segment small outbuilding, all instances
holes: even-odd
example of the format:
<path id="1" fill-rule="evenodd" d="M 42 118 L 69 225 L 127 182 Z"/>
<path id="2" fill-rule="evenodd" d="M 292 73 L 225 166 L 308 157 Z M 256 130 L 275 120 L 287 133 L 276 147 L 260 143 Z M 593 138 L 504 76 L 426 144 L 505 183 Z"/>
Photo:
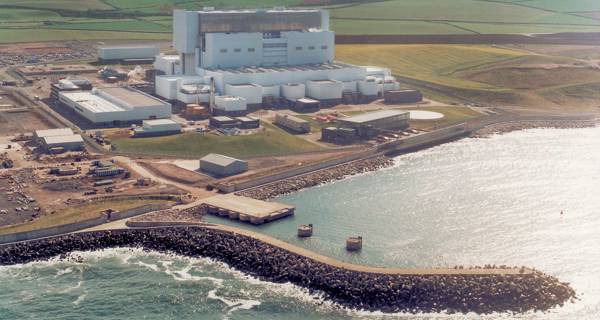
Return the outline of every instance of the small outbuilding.
<path id="1" fill-rule="evenodd" d="M 84 149 L 84 141 L 80 135 L 76 134 L 71 135 L 51 136 L 41 138 L 41 145 L 46 151 L 51 152 L 54 150 L 69 151 L 80 151 Z"/>
<path id="2" fill-rule="evenodd" d="M 143 120 L 143 127 L 134 129 L 134 137 L 144 137 L 159 136 L 177 134 L 181 133 L 181 125 L 178 123 L 170 119 L 157 119 L 153 120 Z"/>
<path id="3" fill-rule="evenodd" d="M 248 163 L 242 160 L 218 154 L 210 154 L 200 159 L 200 170 L 209 174 L 220 177 L 229 176 L 237 174 L 244 172 L 248 170 Z"/>

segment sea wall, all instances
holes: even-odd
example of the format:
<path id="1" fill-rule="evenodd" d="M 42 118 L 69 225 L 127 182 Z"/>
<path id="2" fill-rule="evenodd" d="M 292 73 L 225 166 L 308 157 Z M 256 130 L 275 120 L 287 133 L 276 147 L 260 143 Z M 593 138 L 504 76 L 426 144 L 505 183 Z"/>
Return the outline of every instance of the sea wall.
<path id="1" fill-rule="evenodd" d="M 314 293 L 322 293 L 324 297 L 342 306 L 362 310 L 392 312 L 437 312 L 462 313 L 473 312 L 481 314 L 496 312 L 524 312 L 534 310 L 547 310 L 564 303 L 574 297 L 575 293 L 568 285 L 540 272 L 522 269 L 520 273 L 508 268 L 506 274 L 495 270 L 485 274 L 485 269 L 473 273 L 468 269 L 449 274 L 394 274 L 361 272 L 338 267 L 303 256 L 259 240 L 233 232 L 226 232 L 198 227 L 171 227 L 169 228 L 131 229 L 78 233 L 14 244 L 0 246 L 0 265 L 7 265 L 23 263 L 55 257 L 72 251 L 95 250 L 114 247 L 141 247 L 146 249 L 195 257 L 210 257 L 226 263 L 241 271 L 265 280 L 279 283 L 288 282 L 307 288 Z"/>
<path id="2" fill-rule="evenodd" d="M 254 188 L 241 191 L 235 194 L 261 200 L 265 200 L 307 188 L 333 181 L 342 179 L 348 176 L 371 171 L 375 171 L 393 165 L 394 161 L 384 156 L 380 156 L 349 162 L 317 171 L 277 181 Z"/>

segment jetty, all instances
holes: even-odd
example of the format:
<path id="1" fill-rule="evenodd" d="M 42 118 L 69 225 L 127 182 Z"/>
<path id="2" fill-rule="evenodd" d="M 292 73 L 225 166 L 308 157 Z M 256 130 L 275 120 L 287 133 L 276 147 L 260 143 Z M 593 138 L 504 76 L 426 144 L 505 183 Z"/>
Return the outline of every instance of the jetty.
<path id="1" fill-rule="evenodd" d="M 294 214 L 295 207 L 290 205 L 274 202 L 266 201 L 255 199 L 249 197 L 232 194 L 220 194 L 200 200 L 200 205 L 205 207 L 206 213 L 227 217 L 230 219 L 246 222 L 257 225 L 272 221 Z"/>

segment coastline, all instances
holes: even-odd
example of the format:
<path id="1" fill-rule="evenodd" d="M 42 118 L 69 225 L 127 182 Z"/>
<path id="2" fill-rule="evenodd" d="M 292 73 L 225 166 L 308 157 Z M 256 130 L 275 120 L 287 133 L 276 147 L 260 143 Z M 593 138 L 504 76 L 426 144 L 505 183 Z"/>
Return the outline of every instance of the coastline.
<path id="1" fill-rule="evenodd" d="M 503 134 L 522 130 L 542 128 L 563 129 L 572 129 L 596 127 L 599 123 L 598 119 L 575 120 L 571 119 L 537 120 L 524 120 L 507 121 L 489 124 L 479 129 L 473 131 L 470 135 L 470 137 L 479 138 L 487 138 L 496 134 Z"/>
<path id="2" fill-rule="evenodd" d="M 419 313 L 420 312 L 474 313 L 545 311 L 560 305 L 575 297 L 575 290 L 553 277 L 531 269 L 502 267 L 498 268 L 448 269 L 433 269 L 441 272 L 424 272 L 414 268 L 412 273 L 398 272 L 392 269 L 373 268 L 382 271 L 378 273 L 368 267 L 356 269 L 330 262 L 335 260 L 325 257 L 325 262 L 320 259 L 291 251 L 259 238 L 219 227 L 179 227 L 149 228 L 108 230 L 78 233 L 14 244 L 0 246 L 0 265 L 18 264 L 60 256 L 72 251 L 87 251 L 118 247 L 139 247 L 144 249 L 195 257 L 201 256 L 217 259 L 240 271 L 267 281 L 278 283 L 290 282 L 308 289 L 313 293 L 322 293 L 325 298 L 341 306 L 354 309 L 370 311 Z"/>

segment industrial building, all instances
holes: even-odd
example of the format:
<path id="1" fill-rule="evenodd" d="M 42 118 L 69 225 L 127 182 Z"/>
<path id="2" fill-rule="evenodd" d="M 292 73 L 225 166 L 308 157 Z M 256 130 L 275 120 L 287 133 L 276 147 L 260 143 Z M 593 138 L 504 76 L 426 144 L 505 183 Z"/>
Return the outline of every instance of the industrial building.
<path id="1" fill-rule="evenodd" d="M 238 121 L 237 120 L 227 116 L 214 116 L 209 119 L 209 126 L 210 126 L 214 128 L 233 128 L 237 127 L 238 123 Z"/>
<path id="2" fill-rule="evenodd" d="M 403 130 L 409 127 L 410 112 L 398 110 L 383 110 L 354 116 L 338 119 L 338 127 L 343 128 L 347 128 L 356 130 L 356 135 L 361 138 L 369 138 L 377 135 L 382 132 Z"/>
<path id="3" fill-rule="evenodd" d="M 127 63 L 128 62 L 135 63 L 146 62 L 146 61 L 150 62 L 154 61 L 155 56 L 159 54 L 160 51 L 158 47 L 152 46 L 104 46 L 98 48 L 98 59 L 101 61 L 119 61 Z"/>
<path id="4" fill-rule="evenodd" d="M 168 135 L 177 134 L 181 133 L 181 124 L 169 119 L 158 119 L 154 120 L 143 120 L 142 128 L 134 128 L 134 137 L 144 137 L 161 136 Z"/>
<path id="5" fill-rule="evenodd" d="M 422 93 L 418 90 L 412 89 L 405 89 L 403 90 L 392 90 L 385 93 L 384 99 L 385 103 L 390 104 L 412 103 L 416 103 L 422 101 L 423 97 Z"/>
<path id="6" fill-rule="evenodd" d="M 220 177 L 230 176 L 244 172 L 248 170 L 248 163 L 245 161 L 222 155 L 218 154 L 210 154 L 200 159 L 200 170 L 215 176 Z"/>
<path id="7" fill-rule="evenodd" d="M 215 95 L 237 96 L 246 100 L 246 108 L 250 111 L 263 105 L 267 101 L 286 99 L 292 107 L 299 98 L 311 98 L 327 105 L 340 103 L 346 91 L 365 100 L 372 99 L 385 90 L 397 90 L 399 86 L 389 69 L 384 68 L 355 66 L 334 61 L 334 33 L 329 30 L 329 14 L 326 10 L 312 9 L 291 10 L 285 9 L 260 10 L 217 11 L 213 10 L 193 11 L 175 10 L 173 14 L 173 44 L 178 56 L 157 56 L 155 66 L 160 74 L 155 78 L 156 94 L 167 99 L 175 99 L 185 103 L 209 102 L 212 87 Z"/>
<path id="8" fill-rule="evenodd" d="M 247 116 L 243 117 L 237 117 L 236 119 L 238 122 L 238 127 L 241 129 L 253 129 L 258 128 L 260 127 L 260 123 L 259 119 L 252 117 Z"/>
<path id="9" fill-rule="evenodd" d="M 55 129 L 35 130 L 33 135 L 36 142 L 45 152 L 58 153 L 65 151 L 79 151 L 84 149 L 84 141 L 80 135 L 75 133 L 69 128 L 59 128 Z"/>
<path id="10" fill-rule="evenodd" d="M 59 92 L 59 101 L 63 103 L 93 123 L 98 124 L 112 124 L 134 122 L 149 119 L 169 118 L 171 115 L 171 104 L 147 94 L 129 87 L 115 87 L 111 88 L 95 89 L 90 91 L 70 92 Z"/>
<path id="11" fill-rule="evenodd" d="M 53 84 L 52 82 L 51 86 L 50 97 L 58 101 L 60 92 L 73 91 L 85 91 L 90 90 L 93 88 L 92 84 L 89 80 L 85 79 L 62 79 Z"/>
<path id="12" fill-rule="evenodd" d="M 277 113 L 275 119 L 274 123 L 278 126 L 291 131 L 295 133 L 299 133 L 301 134 L 310 132 L 310 123 L 306 120 L 290 115 Z"/>

